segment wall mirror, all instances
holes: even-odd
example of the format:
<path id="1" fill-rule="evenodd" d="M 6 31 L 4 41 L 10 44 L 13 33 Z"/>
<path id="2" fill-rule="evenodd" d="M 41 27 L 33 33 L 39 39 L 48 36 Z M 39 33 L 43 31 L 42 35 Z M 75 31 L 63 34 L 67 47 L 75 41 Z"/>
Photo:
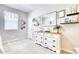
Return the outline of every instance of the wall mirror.
<path id="1" fill-rule="evenodd" d="M 51 26 L 56 25 L 57 20 L 56 19 L 56 12 L 50 12 L 52 13 L 48 13 L 42 16 L 41 17 L 42 21 L 42 25 L 45 26 Z"/>

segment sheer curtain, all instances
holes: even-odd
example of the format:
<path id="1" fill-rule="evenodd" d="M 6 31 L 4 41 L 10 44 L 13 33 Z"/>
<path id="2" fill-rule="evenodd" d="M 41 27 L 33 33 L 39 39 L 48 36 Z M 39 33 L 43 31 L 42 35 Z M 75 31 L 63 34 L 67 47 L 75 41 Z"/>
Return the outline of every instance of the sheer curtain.
<path id="1" fill-rule="evenodd" d="M 18 14 L 12 12 L 6 11 L 4 11 L 4 21 L 5 19 L 4 25 L 4 29 L 7 30 L 18 30 Z"/>

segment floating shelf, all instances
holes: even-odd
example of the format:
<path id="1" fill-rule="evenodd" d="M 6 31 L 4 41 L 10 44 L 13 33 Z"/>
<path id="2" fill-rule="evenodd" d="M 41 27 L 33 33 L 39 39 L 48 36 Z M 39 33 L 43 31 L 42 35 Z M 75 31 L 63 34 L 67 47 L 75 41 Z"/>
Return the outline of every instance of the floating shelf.
<path id="1" fill-rule="evenodd" d="M 47 27 L 56 26 L 56 24 L 52 25 L 42 25 L 42 27 Z"/>
<path id="2" fill-rule="evenodd" d="M 79 12 L 77 13 L 66 14 L 68 15 L 66 16 L 78 15 L 79 13 Z"/>
<path id="3" fill-rule="evenodd" d="M 62 24 L 74 24 L 79 23 L 79 22 L 71 22 L 67 23 L 59 23 Z"/>

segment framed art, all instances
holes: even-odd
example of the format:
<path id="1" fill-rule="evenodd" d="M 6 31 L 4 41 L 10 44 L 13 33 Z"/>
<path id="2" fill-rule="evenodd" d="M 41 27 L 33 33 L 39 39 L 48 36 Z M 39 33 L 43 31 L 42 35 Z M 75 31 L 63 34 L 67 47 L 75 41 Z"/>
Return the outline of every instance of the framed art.
<path id="1" fill-rule="evenodd" d="M 64 18 L 65 16 L 65 10 L 60 10 L 62 11 L 58 11 L 57 14 L 57 18 Z"/>

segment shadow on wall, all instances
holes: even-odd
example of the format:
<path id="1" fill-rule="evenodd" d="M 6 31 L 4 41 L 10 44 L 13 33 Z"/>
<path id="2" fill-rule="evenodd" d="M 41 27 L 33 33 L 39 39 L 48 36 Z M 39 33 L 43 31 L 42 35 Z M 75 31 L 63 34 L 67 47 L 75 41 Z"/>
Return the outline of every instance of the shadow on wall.
<path id="1" fill-rule="evenodd" d="M 68 51 L 72 51 L 74 54 L 75 52 L 74 48 L 77 47 L 79 47 L 79 24 L 65 24 L 61 26 L 63 27 L 62 31 L 62 48 L 68 50 Z"/>

